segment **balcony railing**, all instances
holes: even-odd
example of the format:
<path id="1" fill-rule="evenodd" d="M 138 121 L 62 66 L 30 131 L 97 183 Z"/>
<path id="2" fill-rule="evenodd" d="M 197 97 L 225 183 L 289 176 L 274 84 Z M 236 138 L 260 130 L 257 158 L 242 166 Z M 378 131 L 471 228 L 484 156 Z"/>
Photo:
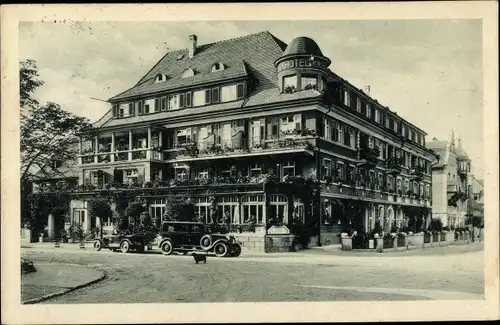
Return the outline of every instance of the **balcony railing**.
<path id="1" fill-rule="evenodd" d="M 318 184 L 313 178 L 300 176 L 284 178 L 281 180 L 269 174 L 261 174 L 254 176 L 226 177 L 199 177 L 179 179 L 161 180 L 152 182 L 138 183 L 115 183 L 117 182 L 79 185 L 73 184 L 63 187 L 50 185 L 42 187 L 38 192 L 43 193 L 56 192 L 60 191 L 67 192 L 87 192 L 107 190 L 128 189 L 155 188 L 172 188 L 182 186 L 214 186 L 242 184 L 252 184 L 275 183 L 303 186 L 307 185 Z"/>
<path id="2" fill-rule="evenodd" d="M 454 192 L 458 191 L 458 187 L 457 184 L 448 184 L 447 187 L 447 191 L 450 192 Z"/>
<path id="3" fill-rule="evenodd" d="M 152 159 L 159 160 L 163 160 L 163 153 L 161 149 L 157 148 L 150 149 L 148 148 L 143 148 L 128 150 L 127 147 L 122 147 L 113 152 L 109 152 L 87 153 L 81 155 L 81 164 L 107 163 L 112 162 L 116 162 L 138 160 Z"/>

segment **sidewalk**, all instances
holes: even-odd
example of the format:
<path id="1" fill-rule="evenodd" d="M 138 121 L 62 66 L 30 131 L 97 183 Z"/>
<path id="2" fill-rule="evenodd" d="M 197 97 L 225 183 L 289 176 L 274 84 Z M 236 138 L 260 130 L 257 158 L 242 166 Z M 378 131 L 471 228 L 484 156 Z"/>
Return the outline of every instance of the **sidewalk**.
<path id="1" fill-rule="evenodd" d="M 35 262 L 34 264 L 37 271 L 21 276 L 21 300 L 23 304 L 33 304 L 89 285 L 97 282 L 105 278 L 105 274 L 93 268 L 77 265 Z"/>

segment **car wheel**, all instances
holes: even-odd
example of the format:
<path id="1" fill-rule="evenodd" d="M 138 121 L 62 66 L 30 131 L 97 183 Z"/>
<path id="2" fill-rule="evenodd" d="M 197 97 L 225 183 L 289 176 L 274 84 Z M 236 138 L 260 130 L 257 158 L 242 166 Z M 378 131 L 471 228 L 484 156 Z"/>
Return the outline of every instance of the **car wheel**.
<path id="1" fill-rule="evenodd" d="M 161 250 L 163 255 L 171 255 L 173 251 L 173 247 L 171 241 L 168 240 L 161 244 Z"/>
<path id="2" fill-rule="evenodd" d="M 100 241 L 99 240 L 95 240 L 97 241 L 94 241 L 93 247 L 95 251 L 100 251 L 102 247 L 100 246 L 102 246 Z"/>
<path id="3" fill-rule="evenodd" d="M 120 245 L 120 249 L 123 253 L 127 253 L 129 251 L 130 247 L 130 245 L 128 241 L 122 241 Z"/>
<path id="4" fill-rule="evenodd" d="M 229 249 L 227 244 L 225 243 L 217 243 L 214 248 L 214 252 L 217 257 L 224 257 L 228 256 L 229 252 Z"/>
<path id="5" fill-rule="evenodd" d="M 237 257 L 240 256 L 242 249 L 240 245 L 238 244 L 234 244 L 232 247 L 232 252 L 231 256 L 233 257 Z"/>
<path id="6" fill-rule="evenodd" d="M 200 239 L 200 247 L 204 250 L 208 250 L 212 245 L 212 238 L 209 234 L 205 235 Z"/>

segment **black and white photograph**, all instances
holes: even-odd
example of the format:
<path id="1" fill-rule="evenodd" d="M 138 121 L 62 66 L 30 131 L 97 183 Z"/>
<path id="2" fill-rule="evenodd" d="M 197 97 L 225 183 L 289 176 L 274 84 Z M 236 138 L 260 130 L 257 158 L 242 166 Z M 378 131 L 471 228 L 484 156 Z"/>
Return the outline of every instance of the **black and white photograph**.
<path id="1" fill-rule="evenodd" d="M 122 308 L 146 308 L 128 321 L 150 322 L 155 312 L 188 308 L 192 316 L 165 314 L 155 320 L 182 322 L 239 321 L 238 316 L 223 318 L 224 306 L 253 310 L 261 316 L 246 315 L 246 321 L 262 321 L 275 307 L 290 321 L 290 309 L 323 311 L 299 320 L 414 320 L 418 312 L 404 313 L 418 304 L 449 321 L 470 309 L 470 319 L 498 317 L 498 292 L 498 106 L 497 77 L 497 52 L 484 46 L 491 37 L 484 15 L 496 7 L 479 1 L 478 16 L 439 16 L 440 7 L 429 17 L 409 17 L 410 6 L 398 16 L 353 17 L 346 2 L 337 7 L 348 16 L 308 18 L 299 14 L 322 6 L 335 12 L 338 4 L 248 4 L 249 12 L 223 16 L 224 7 L 241 12 L 243 4 L 150 5 L 129 5 L 115 18 L 110 7 L 47 6 L 32 5 L 31 19 L 23 19 L 17 6 L 16 30 L 8 35 L 17 48 L 5 59 L 2 52 L 2 94 L 7 85 L 11 93 L 2 99 L 2 230 L 8 222 L 10 235 L 2 240 L 2 265 L 7 248 L 16 286 L 2 270 L 2 287 L 7 280 L 15 291 L 7 297 L 2 288 L 2 304 L 9 298 L 9 309 L 43 311 L 44 319 L 29 318 L 37 323 L 127 321 Z M 86 319 L 85 313 L 105 312 L 105 318 Z M 74 315 L 55 319 L 50 308 Z M 334 315 L 347 302 L 351 314 Z M 367 307 L 381 315 L 359 315 Z M 287 19 L 286 10 L 294 5 L 297 12 Z M 83 18 L 90 9 L 101 12 Z M 197 307 L 210 311 L 205 318 Z M 11 11 L 3 6 L 2 16 Z"/>

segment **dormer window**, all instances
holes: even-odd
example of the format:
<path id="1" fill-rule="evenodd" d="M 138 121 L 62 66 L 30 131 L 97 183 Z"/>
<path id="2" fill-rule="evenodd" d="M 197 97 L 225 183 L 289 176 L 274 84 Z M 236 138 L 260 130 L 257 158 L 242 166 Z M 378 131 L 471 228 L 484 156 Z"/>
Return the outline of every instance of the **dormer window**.
<path id="1" fill-rule="evenodd" d="M 195 74 L 193 70 L 188 68 L 188 69 L 185 70 L 182 75 L 181 78 L 184 78 L 193 77 Z"/>
<path id="2" fill-rule="evenodd" d="M 212 68 L 211 72 L 220 71 L 224 70 L 225 67 L 224 66 L 222 63 L 217 62 L 213 64 Z"/>
<path id="3" fill-rule="evenodd" d="M 162 74 L 158 74 L 155 79 L 155 83 L 165 82 L 167 78 L 166 79 L 166 75 Z"/>

